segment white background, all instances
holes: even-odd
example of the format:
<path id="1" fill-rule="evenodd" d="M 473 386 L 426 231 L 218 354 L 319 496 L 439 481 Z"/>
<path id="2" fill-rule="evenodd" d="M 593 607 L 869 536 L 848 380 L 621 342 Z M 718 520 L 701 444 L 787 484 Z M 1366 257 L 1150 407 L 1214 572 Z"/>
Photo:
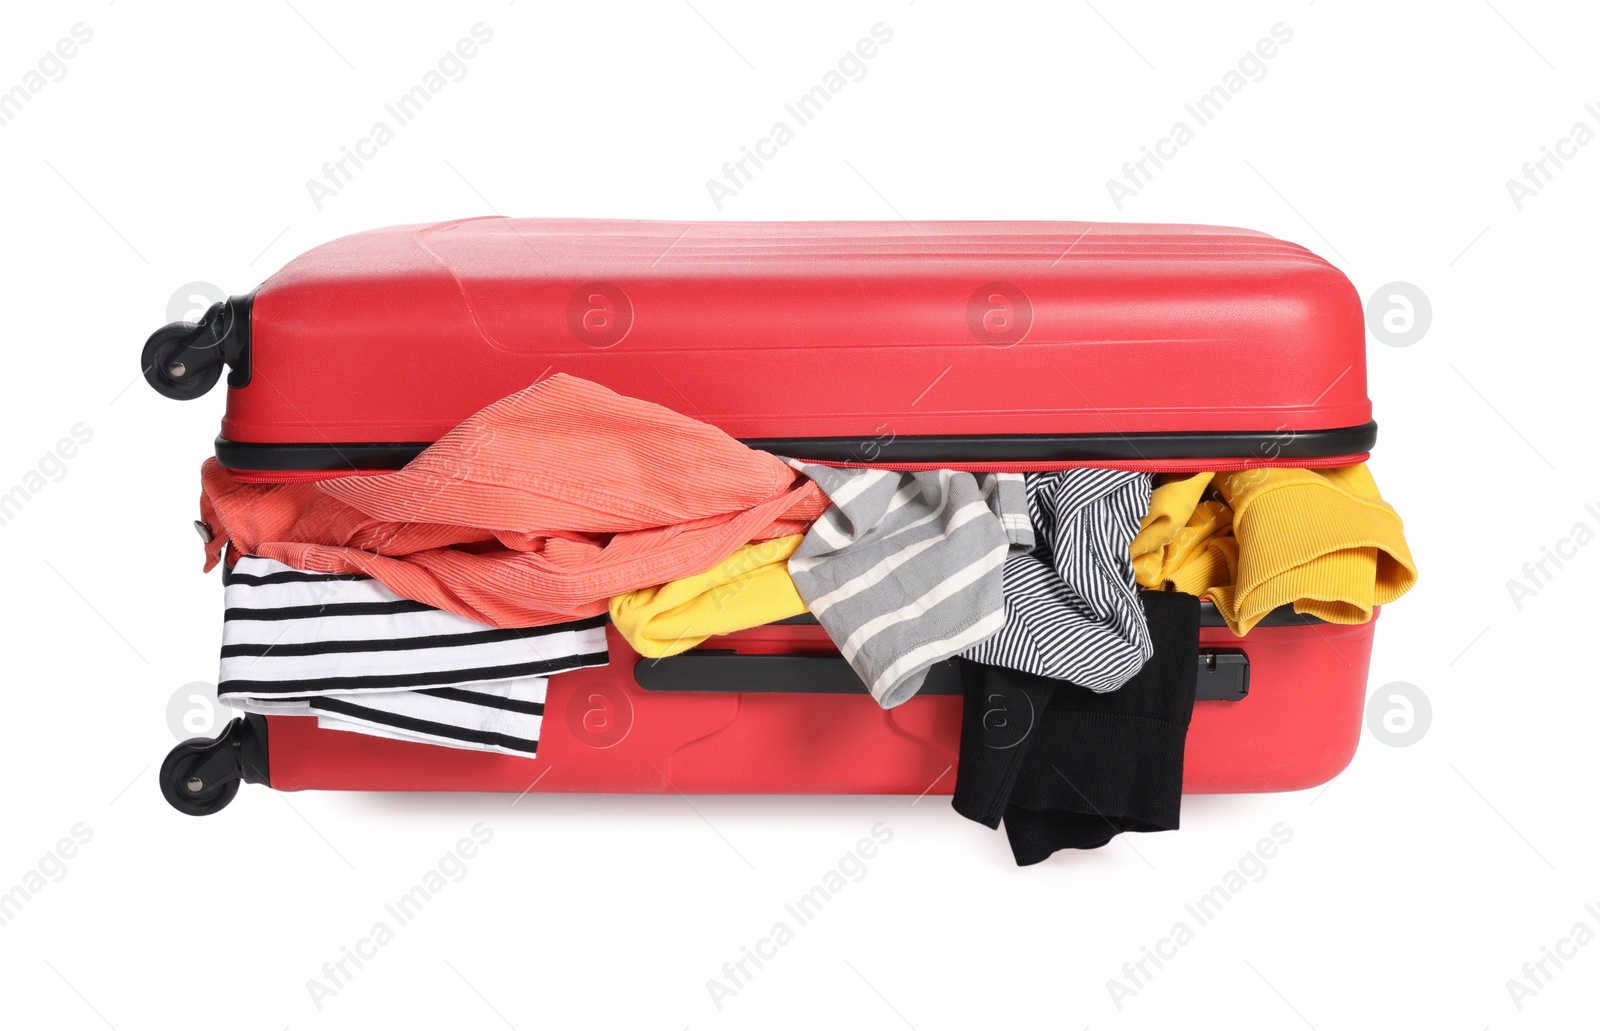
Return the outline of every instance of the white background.
<path id="1" fill-rule="evenodd" d="M 1600 531 L 1594 424 L 1597 143 L 1584 147 L 1518 210 L 1505 184 L 1583 120 L 1600 130 L 1597 12 L 1580 3 L 1234 3 L 1223 14 L 1185 4 L 732 3 L 344 5 L 323 1 L 8 4 L 0 34 L 0 90 L 16 84 L 79 21 L 94 36 L 0 133 L 0 285 L 8 362 L 1 386 L 0 492 L 20 482 L 80 422 L 94 437 L 0 532 L 5 633 L 0 888 L 16 883 L 77 823 L 94 836 L 0 932 L 0 1024 L 24 1027 L 692 1027 L 1131 1028 L 1594 1027 L 1600 942 L 1585 946 L 1517 1009 L 1506 984 L 1581 921 L 1600 934 L 1600 836 L 1595 826 L 1597 543 L 1586 546 L 1518 609 L 1506 585 L 1581 522 Z M 1432 725 L 1408 748 L 1366 732 L 1353 766 L 1324 791 L 1187 800 L 1182 828 L 1016 870 L 1002 836 L 957 818 L 941 798 L 540 797 L 283 795 L 248 785 L 225 814 L 197 821 L 170 811 L 155 787 L 174 692 L 215 675 L 219 592 L 189 524 L 224 392 L 179 405 L 135 382 L 138 349 L 187 282 L 244 293 L 304 248 L 364 228 L 490 213 L 703 219 L 1086 219 L 1240 224 L 1303 243 L 1340 264 L 1364 297 L 1393 280 L 1417 285 L 1434 311 L 1427 335 L 1404 349 L 1369 339 L 1370 390 L 1382 429 L 1373 471 L 1405 520 L 1423 583 L 1382 616 L 1370 683 L 1410 682 L 1431 701 Z M 719 1011 L 705 987 L 879 820 L 895 835 L 853 883 Z M 479 21 L 495 33 L 468 69 L 319 211 L 305 187 Z M 854 81 L 719 213 L 704 186 L 881 21 L 895 34 Z M 319 1011 L 306 987 L 479 820 L 495 835 L 454 882 Z M 1281 821 L 1294 836 L 1252 883 L 1119 1010 L 1106 985 Z M 1294 39 L 1119 212 L 1105 186 L 1281 21 Z"/>

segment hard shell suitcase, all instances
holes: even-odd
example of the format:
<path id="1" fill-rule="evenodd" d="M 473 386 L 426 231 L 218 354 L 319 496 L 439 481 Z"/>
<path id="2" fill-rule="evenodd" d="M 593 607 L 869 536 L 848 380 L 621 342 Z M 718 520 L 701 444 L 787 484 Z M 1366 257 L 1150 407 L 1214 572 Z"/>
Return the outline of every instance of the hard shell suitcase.
<path id="1" fill-rule="evenodd" d="M 485 218 L 361 232 L 299 256 L 255 291 L 214 305 L 199 324 L 174 323 L 150 337 L 141 359 L 147 380 L 167 397 L 200 397 L 227 371 L 227 403 L 215 454 L 237 479 L 267 483 L 396 469 L 473 412 L 553 372 L 567 372 L 710 423 L 756 447 L 804 460 L 889 467 L 1024 471 L 1095 465 L 1163 472 L 1347 465 L 1365 460 L 1377 434 L 1365 388 L 1363 315 L 1357 294 L 1342 273 L 1304 248 L 1259 233 L 1218 227 L 1025 222 L 683 223 Z M 948 793 L 953 789 L 962 704 L 948 670 L 936 667 L 920 695 L 891 710 L 878 707 L 813 619 L 802 617 L 715 639 L 681 656 L 644 660 L 609 629 L 610 664 L 551 678 L 537 758 L 465 751 L 319 729 L 310 718 L 246 716 L 214 742 L 190 741 L 170 755 L 161 775 L 169 801 L 188 812 L 211 812 L 230 801 L 240 779 L 288 789 L 768 793 Z M 1357 744 L 1374 623 L 1334 626 L 1284 609 L 1239 638 L 1206 606 L 1198 662 L 1200 690 L 1186 747 L 1186 792 L 1282 791 L 1318 785 L 1345 768 Z"/>

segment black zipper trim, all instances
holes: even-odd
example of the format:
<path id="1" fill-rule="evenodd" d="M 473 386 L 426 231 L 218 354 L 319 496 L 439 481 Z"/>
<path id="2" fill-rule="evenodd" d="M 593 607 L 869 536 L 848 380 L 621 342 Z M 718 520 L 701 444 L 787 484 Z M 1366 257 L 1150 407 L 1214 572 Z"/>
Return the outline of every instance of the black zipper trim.
<path id="1" fill-rule="evenodd" d="M 887 465 L 920 463 L 959 464 L 1095 461 L 1297 460 L 1333 458 L 1368 453 L 1376 443 L 1377 422 L 1336 429 L 1057 435 L 909 436 L 889 439 L 844 437 L 755 438 L 742 441 L 748 446 L 784 456 L 813 461 L 870 463 Z M 244 443 L 217 437 L 214 450 L 221 465 L 233 470 L 269 472 L 296 471 L 330 472 L 399 469 L 430 445 L 425 442 L 373 443 Z"/>
<path id="2" fill-rule="evenodd" d="M 1296 612 L 1293 604 L 1287 604 L 1272 610 L 1256 623 L 1258 627 L 1279 627 L 1321 625 L 1326 621 L 1312 615 Z M 1204 627 L 1224 627 L 1228 625 L 1211 601 L 1202 598 L 1200 625 Z M 807 612 L 795 616 L 773 621 L 763 626 L 816 626 L 821 624 L 813 613 Z"/>

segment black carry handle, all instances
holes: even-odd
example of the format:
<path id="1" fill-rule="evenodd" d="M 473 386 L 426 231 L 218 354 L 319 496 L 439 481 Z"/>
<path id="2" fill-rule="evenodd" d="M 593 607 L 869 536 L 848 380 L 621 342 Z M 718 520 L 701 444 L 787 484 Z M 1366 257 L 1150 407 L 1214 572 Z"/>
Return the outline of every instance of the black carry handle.
<path id="1" fill-rule="evenodd" d="M 635 681 L 645 690 L 661 692 L 866 694 L 867 688 L 846 661 L 837 655 L 748 654 L 725 650 L 697 650 L 663 659 L 640 658 L 634 668 Z M 1207 649 L 1197 655 L 1198 671 L 1196 700 L 1238 701 L 1248 695 L 1249 686 L 1249 658 L 1243 651 Z M 960 695 L 961 687 L 955 664 L 947 659 L 930 667 L 919 695 Z"/>

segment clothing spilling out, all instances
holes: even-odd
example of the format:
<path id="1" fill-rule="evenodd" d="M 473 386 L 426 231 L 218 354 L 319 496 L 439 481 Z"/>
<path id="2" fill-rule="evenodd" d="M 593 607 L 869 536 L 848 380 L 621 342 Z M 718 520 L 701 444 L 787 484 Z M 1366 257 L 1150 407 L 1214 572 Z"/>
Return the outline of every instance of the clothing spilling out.
<path id="1" fill-rule="evenodd" d="M 206 569 L 222 564 L 225 600 L 218 698 L 247 713 L 313 719 L 323 729 L 522 757 L 537 756 L 549 678 L 619 661 L 659 663 L 686 652 L 722 653 L 730 640 L 777 625 L 817 625 L 860 682 L 861 704 L 891 709 L 916 698 L 935 668 L 959 681 L 963 712 L 953 805 L 965 818 L 1004 831 L 1018 865 L 1038 864 L 1060 850 L 1101 848 L 1121 833 L 1178 828 L 1186 735 L 1195 706 L 1200 627 L 1207 612 L 1242 638 L 1279 609 L 1329 623 L 1362 623 L 1413 587 L 1417 574 L 1397 513 L 1382 499 L 1366 465 L 1167 474 L 1088 467 L 1017 473 L 824 464 L 752 449 L 706 423 L 561 373 L 481 409 L 398 471 L 278 483 L 245 482 L 211 459 L 202 468 L 201 518 L 207 530 Z"/>

